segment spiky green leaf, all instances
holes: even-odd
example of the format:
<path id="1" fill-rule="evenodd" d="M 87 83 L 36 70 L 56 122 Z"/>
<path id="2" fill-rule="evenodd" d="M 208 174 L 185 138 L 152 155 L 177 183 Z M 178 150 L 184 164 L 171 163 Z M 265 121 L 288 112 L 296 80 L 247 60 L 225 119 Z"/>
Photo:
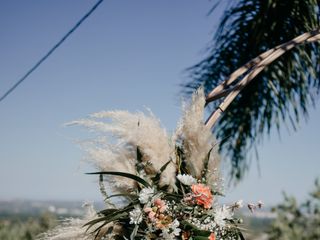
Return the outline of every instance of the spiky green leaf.
<path id="1" fill-rule="evenodd" d="M 101 174 L 112 175 L 124 177 L 134 180 L 138 182 L 144 186 L 147 187 L 151 187 L 151 185 L 143 179 L 133 174 L 123 172 L 109 171 L 101 171 L 103 172 L 98 172 L 86 173 L 92 175 L 92 174 L 97 175 L 97 174 L 99 175 Z"/>

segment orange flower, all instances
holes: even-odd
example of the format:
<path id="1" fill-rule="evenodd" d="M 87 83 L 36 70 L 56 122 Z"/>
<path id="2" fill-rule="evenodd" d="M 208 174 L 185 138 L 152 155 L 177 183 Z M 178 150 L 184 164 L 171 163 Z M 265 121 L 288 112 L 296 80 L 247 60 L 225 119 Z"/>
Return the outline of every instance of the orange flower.
<path id="1" fill-rule="evenodd" d="M 156 220 L 155 225 L 157 229 L 161 229 L 169 227 L 167 226 L 172 223 L 172 217 L 167 215 L 160 214 Z"/>
<path id="2" fill-rule="evenodd" d="M 211 191 L 209 187 L 202 184 L 195 184 L 191 186 L 192 191 L 194 195 L 193 196 L 195 199 L 197 204 L 202 206 L 207 209 L 211 208 L 213 200 L 213 197 Z"/>
<path id="3" fill-rule="evenodd" d="M 215 240 L 216 239 L 214 233 L 211 233 L 209 237 L 207 238 L 210 240 Z"/>

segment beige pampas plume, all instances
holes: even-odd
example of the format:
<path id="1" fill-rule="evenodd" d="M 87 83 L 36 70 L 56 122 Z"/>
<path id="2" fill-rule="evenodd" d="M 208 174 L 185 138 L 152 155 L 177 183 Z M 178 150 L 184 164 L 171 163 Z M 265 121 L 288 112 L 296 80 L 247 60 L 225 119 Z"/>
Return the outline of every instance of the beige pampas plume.
<path id="1" fill-rule="evenodd" d="M 183 115 L 181 119 L 177 129 L 176 134 L 182 141 L 183 146 L 185 153 L 186 159 L 186 163 L 191 172 L 191 174 L 199 179 L 201 178 L 205 160 L 210 150 L 214 146 L 215 140 L 211 132 L 211 129 L 206 126 L 203 121 L 204 113 L 205 100 L 205 96 L 203 88 L 199 88 L 193 95 L 190 105 L 184 104 L 183 109 Z M 216 154 L 212 154 L 208 166 L 210 168 L 216 168 L 217 163 L 218 159 Z"/>
<path id="2" fill-rule="evenodd" d="M 212 149 L 210 153 L 210 156 L 208 164 L 208 169 L 206 175 L 207 184 L 210 185 L 213 190 L 220 193 L 223 193 L 223 179 L 221 178 L 220 169 L 220 156 L 218 153 L 218 149 L 217 142 L 215 138 L 213 138 L 213 142 L 214 144 Z"/>
<path id="3" fill-rule="evenodd" d="M 159 120 L 154 117 L 150 111 L 148 115 L 140 112 L 136 113 L 130 113 L 126 111 L 105 111 L 93 114 L 92 114 L 90 119 L 86 119 L 72 122 L 71 124 L 75 124 L 84 126 L 101 134 L 110 134 L 118 140 L 117 144 L 118 148 L 123 148 L 127 150 L 118 150 L 117 155 L 109 159 L 115 164 L 122 159 L 119 155 L 125 155 L 123 151 L 135 151 L 137 146 L 141 151 L 143 156 L 142 160 L 148 167 L 147 174 L 154 174 L 158 172 L 162 166 L 166 164 L 171 159 L 173 162 L 169 164 L 161 176 L 160 185 L 168 185 L 174 188 L 175 184 L 175 174 L 176 170 L 175 165 L 175 160 L 172 153 L 174 148 L 169 143 L 169 139 L 165 130 L 161 128 Z M 111 155 L 115 152 L 111 149 L 107 150 L 100 149 L 91 149 L 89 152 L 94 159 L 98 159 L 100 168 L 104 163 L 104 155 Z M 108 167 L 109 163 L 105 162 L 105 166 Z M 122 161 L 131 161 L 129 158 Z M 131 164 L 128 169 L 131 170 Z M 118 170 L 123 170 L 127 172 L 127 170 L 121 169 Z M 123 163 L 121 166 L 124 167 Z"/>
<path id="4" fill-rule="evenodd" d="M 136 162 L 136 153 L 129 149 L 124 147 L 120 147 L 116 145 L 109 144 L 106 138 L 102 138 L 98 139 L 81 143 L 81 146 L 87 154 L 85 158 L 86 161 L 93 164 L 97 169 L 99 171 L 119 171 L 126 172 L 132 174 L 136 174 L 136 170 L 135 166 Z M 121 192 L 127 192 L 132 190 L 135 186 L 135 182 L 127 178 L 119 177 L 113 176 L 115 177 L 108 176 L 107 179 L 108 187 L 116 191 Z"/>
<path id="5" fill-rule="evenodd" d="M 40 235 L 37 240 L 80 240 L 78 239 L 85 240 L 94 240 L 95 238 L 95 234 L 91 234 L 91 231 L 87 231 L 86 232 L 87 228 L 83 226 L 90 221 L 96 218 L 97 216 L 96 212 L 91 204 L 87 204 L 85 205 L 86 209 L 86 213 L 84 217 L 80 219 L 81 218 L 72 218 L 65 220 L 62 224 L 57 226 L 57 227 L 50 231 Z M 109 226 L 104 226 L 105 229 L 111 227 Z M 106 239 L 112 239 L 110 234 L 110 238 L 103 238 Z M 99 238 L 95 239 L 99 240 Z"/>

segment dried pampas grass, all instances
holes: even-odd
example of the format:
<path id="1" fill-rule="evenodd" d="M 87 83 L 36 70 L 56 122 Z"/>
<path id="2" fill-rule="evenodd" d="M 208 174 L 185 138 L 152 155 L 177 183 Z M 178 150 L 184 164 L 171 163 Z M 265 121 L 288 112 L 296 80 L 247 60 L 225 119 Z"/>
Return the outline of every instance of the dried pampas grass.
<path id="1" fill-rule="evenodd" d="M 81 147 L 86 153 L 85 160 L 90 163 L 99 171 L 124 171 L 131 174 L 136 174 L 136 166 L 135 168 L 136 160 L 136 153 L 130 149 L 124 147 L 120 147 L 116 145 L 109 144 L 106 138 L 101 138 L 97 140 L 86 141 L 81 143 Z M 135 181 L 121 177 L 108 177 L 108 187 L 116 192 L 116 191 L 125 192 L 131 191 L 135 186 Z"/>
<path id="2" fill-rule="evenodd" d="M 173 136 L 168 136 L 167 132 L 162 128 L 160 122 L 149 110 L 147 114 L 141 112 L 131 113 L 124 111 L 104 111 L 92 114 L 89 118 L 71 122 L 67 125 L 77 125 L 85 127 L 96 133 L 97 137 L 79 143 L 86 153 L 86 160 L 92 164 L 99 171 L 92 174 L 99 174 L 100 191 L 105 198 L 107 209 L 121 209 L 120 205 L 109 201 L 108 195 L 115 193 L 123 203 L 128 204 L 134 199 L 140 199 L 145 188 L 153 192 L 160 191 L 155 197 L 166 196 L 165 192 L 177 197 L 177 201 L 181 201 L 178 194 L 184 194 L 181 182 L 176 184 L 176 178 L 181 173 L 187 176 L 197 178 L 199 182 L 210 185 L 213 192 L 219 192 L 219 184 L 221 179 L 219 175 L 219 158 L 215 147 L 216 141 L 212 135 L 211 129 L 206 126 L 203 121 L 205 98 L 202 87 L 193 95 L 190 103 L 183 106 L 183 115 Z M 61 240 L 72 239 L 93 240 L 103 236 L 103 239 L 112 239 L 116 235 L 121 236 L 123 232 L 117 221 L 111 221 L 102 227 L 97 236 L 90 234 L 104 223 L 104 219 L 94 211 L 91 205 L 88 209 L 86 216 L 81 219 L 69 219 L 53 230 L 41 236 L 40 240 Z M 90 231 L 86 231 L 84 224 L 88 223 Z M 132 230 L 133 237 L 136 233 L 134 229 L 138 229 L 138 225 Z M 98 221 L 89 222 L 93 219 L 98 219 Z M 108 184 L 106 189 L 104 183 Z"/>
<path id="3" fill-rule="evenodd" d="M 82 148 L 86 151 L 87 155 L 86 159 L 90 162 L 100 171 L 121 171 L 140 176 L 147 179 L 157 174 L 164 165 L 170 161 L 166 168 L 162 173 L 160 179 L 160 186 L 169 186 L 171 190 L 175 190 L 175 175 L 177 170 L 175 149 L 177 141 L 181 143 L 183 148 L 185 157 L 184 161 L 190 171 L 190 174 L 200 179 L 204 173 L 207 179 L 215 183 L 218 179 L 219 157 L 215 148 L 216 141 L 212 134 L 211 129 L 205 125 L 203 121 L 204 113 L 205 97 L 203 89 L 201 88 L 193 94 L 191 102 L 183 104 L 183 114 L 176 131 L 172 137 L 169 137 L 166 131 L 162 128 L 159 120 L 149 110 L 147 114 L 141 112 L 133 113 L 125 111 L 104 111 L 92 114 L 89 118 L 75 121 L 68 124 L 83 126 L 94 132 L 98 133 L 99 138 L 92 141 L 87 141 L 81 144 Z M 114 187 L 116 191 L 129 191 L 135 187 L 135 182 L 126 178 L 116 177 L 108 178 L 110 186 Z M 204 162 L 207 157 L 209 152 L 211 152 L 209 160 L 207 165 L 208 171 L 204 171 L 205 166 Z M 137 171 L 137 165 L 143 164 L 144 171 Z M 137 153 L 137 147 L 142 154 L 142 158 L 138 160 Z"/>
<path id="4" fill-rule="evenodd" d="M 216 141 L 212 134 L 211 129 L 205 125 L 203 121 L 204 114 L 205 98 L 204 90 L 200 88 L 193 94 L 192 99 L 190 104 L 183 104 L 183 115 L 181 119 L 177 129 L 176 134 L 181 140 L 185 153 L 186 157 L 186 163 L 191 172 L 191 174 L 199 179 L 201 178 L 205 160 L 210 150 L 213 148 Z M 219 159 L 215 150 L 215 154 L 210 154 L 210 158 L 208 166 L 211 170 L 212 167 L 217 168 L 219 164 Z"/>
<path id="5" fill-rule="evenodd" d="M 136 157 L 136 149 L 138 146 L 142 154 L 142 161 L 145 165 L 145 169 L 148 174 L 155 174 L 170 160 L 172 161 L 161 175 L 160 185 L 167 185 L 175 189 L 175 177 L 176 167 L 175 167 L 174 148 L 170 143 L 167 133 L 161 126 L 160 122 L 154 116 L 150 111 L 148 115 L 140 112 L 136 113 L 130 113 L 126 111 L 103 111 L 91 115 L 92 118 L 75 121 L 68 124 L 83 126 L 102 135 L 112 135 L 118 142 L 114 145 L 104 144 L 103 148 L 92 145 L 86 148 L 89 157 L 95 165 L 102 171 L 109 170 L 114 170 L 127 172 L 135 174 L 141 174 L 135 171 L 135 167 L 138 163 Z"/>

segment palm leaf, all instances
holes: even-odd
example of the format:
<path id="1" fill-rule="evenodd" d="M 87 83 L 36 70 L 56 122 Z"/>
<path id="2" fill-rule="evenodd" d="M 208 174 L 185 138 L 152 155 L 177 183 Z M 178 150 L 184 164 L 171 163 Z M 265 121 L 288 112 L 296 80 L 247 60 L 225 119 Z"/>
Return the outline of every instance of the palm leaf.
<path id="1" fill-rule="evenodd" d="M 123 193 L 119 193 L 121 194 L 114 194 L 107 197 L 107 199 L 118 197 L 124 197 L 130 199 L 137 199 L 140 197 L 135 194 Z"/>
<path id="2" fill-rule="evenodd" d="M 236 96 L 213 130 L 221 141 L 219 148 L 224 155 L 231 160 L 232 169 L 231 174 L 238 179 L 242 177 L 244 172 L 249 168 L 249 162 L 245 160 L 249 150 L 256 146 L 262 139 L 263 135 L 270 132 L 273 126 L 280 131 L 281 121 L 295 129 L 302 116 L 307 116 L 309 107 L 314 103 L 315 96 L 319 93 L 320 87 L 319 75 L 320 69 L 320 49 L 318 44 L 314 43 L 301 46 L 285 54 L 271 64 Z M 185 93 L 190 94 L 202 84 L 207 93 L 222 82 L 231 73 L 248 63 L 240 72 L 240 77 L 251 71 L 255 61 L 249 61 L 262 53 L 305 32 L 315 29 L 319 26 L 319 9 L 317 0 L 308 0 L 304 1 L 296 0 L 289 1 L 283 0 L 237 0 L 226 10 L 209 48 L 208 55 L 204 60 L 189 69 L 192 80 L 183 86 Z M 230 93 L 230 89 L 223 89 L 221 96 Z M 218 101 L 210 108 L 214 109 L 221 103 Z M 235 83 L 230 83 L 231 90 Z"/>

